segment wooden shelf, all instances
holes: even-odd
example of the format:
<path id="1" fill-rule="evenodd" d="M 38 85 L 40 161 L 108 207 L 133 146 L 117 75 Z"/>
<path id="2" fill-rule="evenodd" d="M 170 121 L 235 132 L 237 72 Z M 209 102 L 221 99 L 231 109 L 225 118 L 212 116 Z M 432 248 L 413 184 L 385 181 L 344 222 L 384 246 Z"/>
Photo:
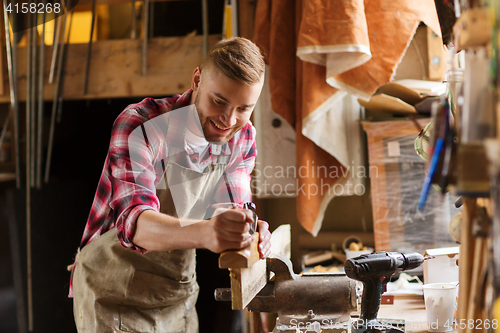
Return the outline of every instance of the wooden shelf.
<path id="1" fill-rule="evenodd" d="M 102 5 L 106 4 L 107 5 L 116 4 L 127 3 L 131 3 L 131 0 L 96 0 L 96 5 Z M 79 0 L 77 5 L 80 6 L 91 6 L 92 4 L 92 0 Z M 180 1 L 178 0 L 151 0 L 150 1 L 157 2 L 176 1 Z M 137 0 L 141 2 L 143 1 Z M 186 1 L 188 0 L 183 0 Z"/>
<path id="2" fill-rule="evenodd" d="M 141 76 L 142 40 L 112 40 L 98 41 L 93 44 L 87 95 L 83 94 L 87 44 L 69 44 L 68 53 L 63 98 L 66 100 L 120 98 L 152 96 L 165 96 L 183 92 L 190 87 L 193 70 L 203 61 L 203 37 L 192 34 L 184 37 L 153 38 L 148 41 L 147 60 L 147 76 Z M 18 51 L 18 87 L 19 101 L 26 101 L 26 48 L 20 47 Z M 46 46 L 44 101 L 53 101 L 55 84 L 48 84 L 49 71 L 52 51 L 50 46 Z M 4 93 L 0 97 L 0 103 L 9 103 L 8 82 L 8 76 L 4 74 Z M 221 39 L 221 35 L 209 35 L 209 48 Z"/>
<path id="3" fill-rule="evenodd" d="M 16 179 L 16 177 L 15 173 L 0 173 L 0 182 L 2 182 L 14 180 Z"/>

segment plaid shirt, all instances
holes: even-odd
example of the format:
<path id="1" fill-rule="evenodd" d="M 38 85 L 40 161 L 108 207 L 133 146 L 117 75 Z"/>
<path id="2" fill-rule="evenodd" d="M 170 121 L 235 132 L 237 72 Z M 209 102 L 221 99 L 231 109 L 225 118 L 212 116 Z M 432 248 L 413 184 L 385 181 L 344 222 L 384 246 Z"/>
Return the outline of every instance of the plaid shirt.
<path id="1" fill-rule="evenodd" d="M 158 171 L 158 165 L 145 165 L 139 181 L 135 178 L 131 160 L 129 152 L 129 137 L 134 130 L 148 121 L 167 112 L 189 105 L 192 89 L 181 95 L 176 95 L 170 98 L 158 99 L 147 98 L 139 103 L 128 106 L 118 117 L 113 125 L 109 149 L 81 242 L 80 249 L 110 229 L 116 227 L 118 238 L 123 246 L 144 254 L 145 250 L 132 243 L 137 218 L 143 211 L 151 209 L 159 212 L 160 204 L 156 194 L 156 187 L 163 173 Z M 198 153 L 185 144 L 186 151 L 189 157 L 184 161 L 175 161 L 186 165 L 182 165 L 194 169 L 202 169 L 217 160 L 216 152 L 228 155 L 228 163 L 226 167 L 227 183 L 222 178 L 218 184 L 214 196 L 213 203 L 219 203 L 221 198 L 226 198 L 229 190 L 235 203 L 241 205 L 246 201 L 251 201 L 250 180 L 256 157 L 255 129 L 249 121 L 244 128 L 237 132 L 232 139 L 221 148 L 210 145 L 204 152 Z M 149 149 L 144 149 L 140 151 L 142 162 L 151 164 L 151 161 L 166 161 L 168 157 L 168 146 L 153 150 L 146 141 Z M 176 124 L 169 124 L 169 128 L 177 128 Z M 177 136 L 176 140 L 186 140 Z M 184 142 L 175 142 L 175 146 Z"/>

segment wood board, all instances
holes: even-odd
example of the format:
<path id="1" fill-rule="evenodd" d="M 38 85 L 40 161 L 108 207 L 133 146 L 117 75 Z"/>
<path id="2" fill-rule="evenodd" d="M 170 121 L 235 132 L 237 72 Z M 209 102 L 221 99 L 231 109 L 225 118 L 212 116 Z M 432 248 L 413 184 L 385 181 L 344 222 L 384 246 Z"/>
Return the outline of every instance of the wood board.
<path id="1" fill-rule="evenodd" d="M 268 282 L 266 260 L 261 259 L 249 268 L 234 268 L 230 269 L 232 308 L 234 310 L 243 310 Z M 290 242 L 291 238 L 291 229 L 289 224 L 278 227 L 272 234 L 271 241 L 271 256 L 276 257 L 280 256 L 290 258 L 291 254 L 291 246 Z"/>

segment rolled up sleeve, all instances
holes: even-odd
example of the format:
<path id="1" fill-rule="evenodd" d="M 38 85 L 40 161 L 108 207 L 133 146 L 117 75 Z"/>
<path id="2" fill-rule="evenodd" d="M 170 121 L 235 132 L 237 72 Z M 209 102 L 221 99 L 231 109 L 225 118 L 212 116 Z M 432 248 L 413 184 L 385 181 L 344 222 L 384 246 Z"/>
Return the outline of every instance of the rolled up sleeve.
<path id="1" fill-rule="evenodd" d="M 154 148 L 144 136 L 141 131 L 142 123 L 130 132 L 130 126 L 124 126 L 123 133 L 115 133 L 109 152 L 110 170 L 110 177 L 112 184 L 112 194 L 109 205 L 113 212 L 118 239 L 123 246 L 139 252 L 145 252 L 145 250 L 135 245 L 132 241 L 135 232 L 137 217 L 146 210 L 159 211 L 160 204 L 156 195 L 155 184 L 157 173 L 155 166 L 155 155 Z M 115 131 L 121 131 L 120 124 Z"/>

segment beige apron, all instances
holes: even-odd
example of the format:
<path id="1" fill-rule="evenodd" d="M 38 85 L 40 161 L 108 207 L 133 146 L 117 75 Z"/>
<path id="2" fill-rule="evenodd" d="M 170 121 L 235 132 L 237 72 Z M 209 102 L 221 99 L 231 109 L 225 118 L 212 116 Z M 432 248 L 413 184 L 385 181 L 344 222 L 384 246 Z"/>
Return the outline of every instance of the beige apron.
<path id="1" fill-rule="evenodd" d="M 74 315 L 78 332 L 105 332 L 190 333 L 198 332 L 198 320 L 195 307 L 199 289 L 196 279 L 195 249 L 179 250 L 141 254 L 122 247 L 113 228 L 84 247 L 79 255 L 73 277 Z M 160 212 L 174 216 L 196 219 L 203 219 L 206 207 L 210 204 L 216 185 L 223 173 L 227 164 L 225 154 L 220 154 L 216 163 L 209 166 L 205 172 L 197 172 L 174 163 L 168 162 L 159 184 L 166 184 L 157 188 L 157 195 L 160 201 Z"/>

